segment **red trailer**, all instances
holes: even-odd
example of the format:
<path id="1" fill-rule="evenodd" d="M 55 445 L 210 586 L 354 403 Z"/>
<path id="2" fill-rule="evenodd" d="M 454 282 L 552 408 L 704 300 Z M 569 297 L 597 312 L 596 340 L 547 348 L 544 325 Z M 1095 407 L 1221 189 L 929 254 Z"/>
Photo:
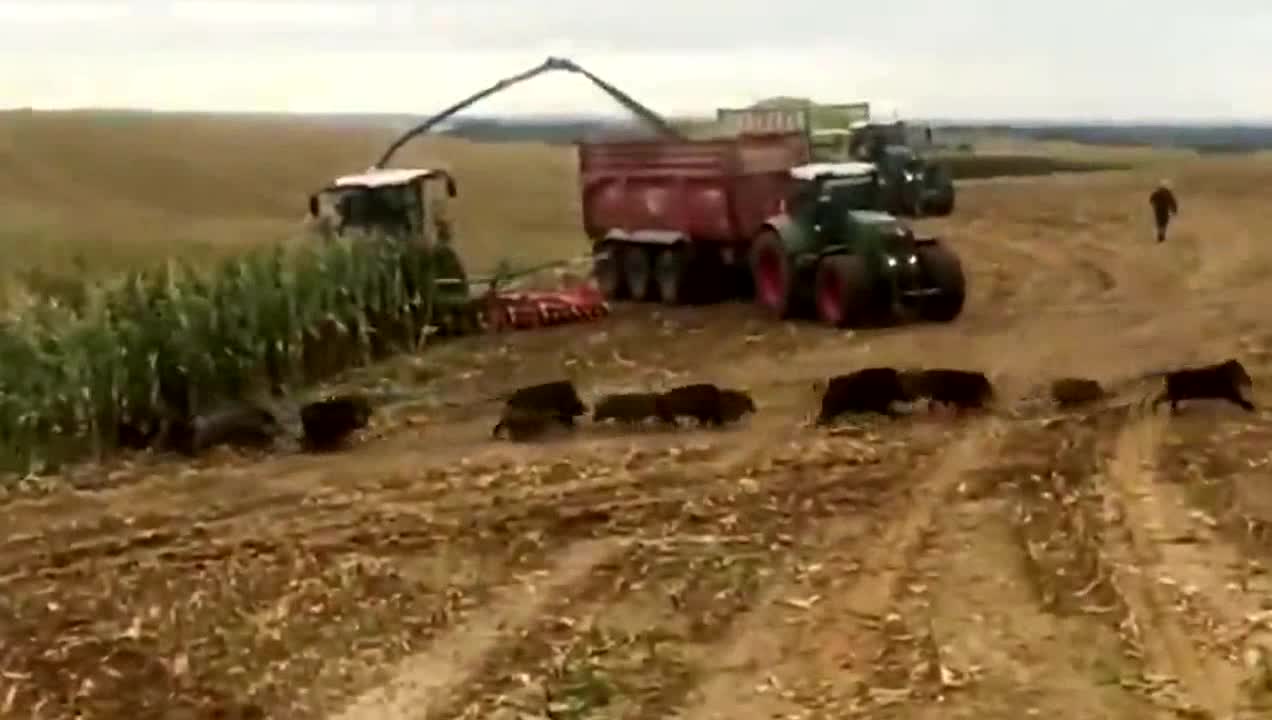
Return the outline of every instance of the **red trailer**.
<path id="1" fill-rule="evenodd" d="M 801 133 L 778 133 L 713 140 L 650 140 L 583 143 L 578 147 L 584 228 L 593 242 L 598 283 L 607 298 L 680 302 L 717 279 L 729 277 L 747 278 L 748 249 L 767 219 L 782 212 L 794 181 L 789 170 L 810 161 L 808 143 Z"/>

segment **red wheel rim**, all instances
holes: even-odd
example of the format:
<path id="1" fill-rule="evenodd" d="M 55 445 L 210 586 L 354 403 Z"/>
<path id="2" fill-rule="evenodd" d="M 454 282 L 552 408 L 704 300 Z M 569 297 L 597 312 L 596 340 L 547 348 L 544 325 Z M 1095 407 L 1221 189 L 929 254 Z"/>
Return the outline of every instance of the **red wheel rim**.
<path id="1" fill-rule="evenodd" d="M 842 291 L 840 280 L 837 274 L 828 270 L 823 270 L 818 295 L 818 304 L 821 315 L 826 322 L 837 325 L 843 318 Z"/>
<path id="2" fill-rule="evenodd" d="M 756 280 L 759 297 L 763 304 L 771 308 L 778 308 L 782 303 L 785 288 L 780 256 L 776 250 L 769 248 L 761 251 L 758 260 L 757 275 Z"/>

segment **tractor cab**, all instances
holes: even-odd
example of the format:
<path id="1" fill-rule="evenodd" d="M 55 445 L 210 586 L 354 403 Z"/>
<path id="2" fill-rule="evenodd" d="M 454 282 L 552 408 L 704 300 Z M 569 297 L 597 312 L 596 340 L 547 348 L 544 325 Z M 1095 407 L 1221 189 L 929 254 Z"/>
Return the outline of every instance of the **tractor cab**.
<path id="1" fill-rule="evenodd" d="M 787 210 L 792 218 L 809 230 L 820 247 L 841 247 L 851 252 L 864 250 L 902 258 L 908 262 L 913 253 L 913 234 L 894 215 L 878 211 L 881 193 L 887 189 L 878 167 L 871 163 L 849 162 L 845 163 L 813 163 L 793 168 L 791 172 L 796 184 Z"/>
<path id="2" fill-rule="evenodd" d="M 383 234 L 422 248 L 431 248 L 449 244 L 452 234 L 448 210 L 449 200 L 457 196 L 456 183 L 448 173 L 442 170 L 420 169 L 374 169 L 363 173 L 341 177 L 309 198 L 309 215 L 311 220 L 321 222 L 333 235 L 344 235 L 351 231 Z"/>
<path id="3" fill-rule="evenodd" d="M 952 180 L 945 168 L 922 157 L 909 140 L 908 130 L 903 122 L 884 124 L 861 122 L 852 126 L 847 153 L 855 163 L 874 166 L 878 173 L 877 208 L 905 216 L 947 215 L 952 211 L 954 203 L 954 188 Z"/>
<path id="4" fill-rule="evenodd" d="M 845 162 L 841 163 L 811 163 L 792 168 L 790 173 L 795 183 L 791 195 L 791 214 L 797 216 L 808 213 L 824 214 L 833 208 L 840 212 L 850 209 L 875 209 L 878 205 L 881 179 L 877 166 L 866 162 Z"/>

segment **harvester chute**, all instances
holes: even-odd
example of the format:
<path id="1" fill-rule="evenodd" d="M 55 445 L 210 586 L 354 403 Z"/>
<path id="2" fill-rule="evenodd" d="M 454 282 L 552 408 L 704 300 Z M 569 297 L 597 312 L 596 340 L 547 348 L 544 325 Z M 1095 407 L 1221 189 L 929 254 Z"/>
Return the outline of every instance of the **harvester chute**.
<path id="1" fill-rule="evenodd" d="M 413 138 L 426 133 L 451 117 L 483 99 L 547 72 L 560 70 L 580 74 L 586 78 L 638 117 L 669 138 L 684 139 L 683 135 L 659 115 L 624 92 L 570 60 L 565 58 L 549 57 L 541 64 L 524 72 L 502 79 L 490 86 L 456 103 L 408 130 L 393 142 L 373 167 L 382 168 L 392 157 L 400 147 Z"/>

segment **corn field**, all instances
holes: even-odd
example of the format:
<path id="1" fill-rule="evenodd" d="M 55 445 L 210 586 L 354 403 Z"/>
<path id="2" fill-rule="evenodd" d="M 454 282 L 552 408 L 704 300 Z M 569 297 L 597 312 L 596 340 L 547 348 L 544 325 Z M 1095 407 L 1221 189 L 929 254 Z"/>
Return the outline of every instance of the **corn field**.
<path id="1" fill-rule="evenodd" d="M 50 297 L 0 326 L 0 466 L 11 472 L 39 471 L 59 462 L 101 453 L 122 445 L 145 446 L 171 418 L 188 419 L 217 402 L 264 389 L 276 390 L 306 384 L 404 347 L 419 347 L 437 314 L 461 311 L 467 287 L 450 285 L 435 291 L 434 269 L 460 271 L 456 259 L 449 269 L 445 258 L 398 243 L 345 239 L 293 247 L 274 246 L 225 262 L 209 273 L 178 263 L 88 287 L 74 307 Z"/>

